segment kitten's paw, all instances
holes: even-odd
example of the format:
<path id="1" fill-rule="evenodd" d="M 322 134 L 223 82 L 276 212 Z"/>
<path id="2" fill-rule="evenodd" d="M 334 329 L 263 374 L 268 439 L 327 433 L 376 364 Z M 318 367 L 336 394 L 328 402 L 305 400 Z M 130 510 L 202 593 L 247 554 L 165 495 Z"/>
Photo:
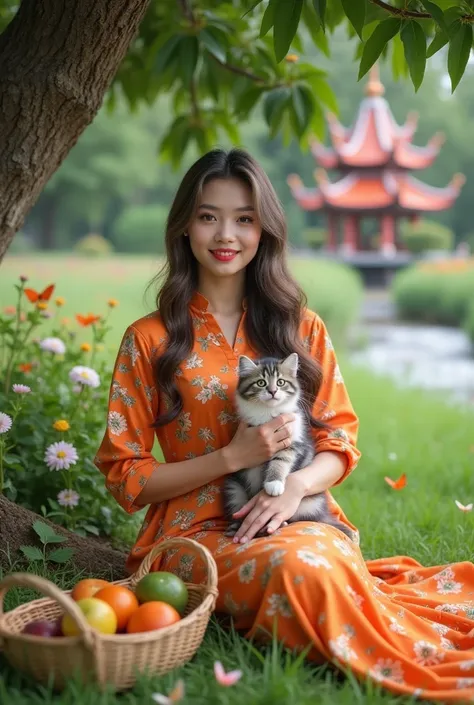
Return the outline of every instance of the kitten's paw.
<path id="1" fill-rule="evenodd" d="M 276 480 L 274 481 L 269 481 L 264 484 L 264 489 L 267 494 L 271 496 L 278 496 L 284 493 L 285 487 L 284 483 L 280 481 Z"/>
<path id="2" fill-rule="evenodd" d="M 240 526 L 241 522 L 231 522 L 228 526 L 227 531 L 226 529 L 225 535 L 229 537 L 233 537 L 237 531 Z"/>

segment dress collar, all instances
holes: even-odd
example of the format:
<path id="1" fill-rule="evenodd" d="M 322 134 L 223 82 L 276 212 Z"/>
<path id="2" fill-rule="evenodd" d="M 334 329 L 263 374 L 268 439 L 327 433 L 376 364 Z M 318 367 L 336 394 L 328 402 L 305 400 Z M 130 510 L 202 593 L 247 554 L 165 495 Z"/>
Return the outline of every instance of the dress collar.
<path id="1" fill-rule="evenodd" d="M 200 313 L 207 313 L 209 305 L 209 301 L 200 292 L 196 291 L 190 301 L 190 306 Z M 243 311 L 247 311 L 247 298 L 244 298 L 242 304 Z"/>

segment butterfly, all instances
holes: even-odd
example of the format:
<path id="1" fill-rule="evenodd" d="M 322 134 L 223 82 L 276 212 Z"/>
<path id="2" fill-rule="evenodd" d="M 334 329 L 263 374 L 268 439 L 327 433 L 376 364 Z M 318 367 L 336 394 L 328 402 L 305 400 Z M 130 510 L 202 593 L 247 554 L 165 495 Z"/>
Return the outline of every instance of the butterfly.
<path id="1" fill-rule="evenodd" d="M 52 284 L 47 287 L 41 292 L 37 292 L 36 290 L 29 288 L 25 288 L 24 291 L 25 294 L 31 303 L 44 302 L 49 301 L 56 285 Z"/>
<path id="2" fill-rule="evenodd" d="M 405 473 L 403 473 L 398 480 L 395 481 L 388 477 L 384 478 L 387 483 L 392 489 L 399 490 L 405 488 L 405 487 L 407 483 L 407 478 Z"/>
<path id="3" fill-rule="evenodd" d="M 100 316 L 96 316 L 90 313 L 87 315 L 76 314 L 76 319 L 81 326 L 85 327 L 95 323 L 100 320 Z"/>
<path id="4" fill-rule="evenodd" d="M 182 700 L 184 696 L 185 692 L 184 682 L 180 678 L 176 683 L 174 687 L 168 696 L 160 693 L 155 693 L 151 696 L 154 701 L 160 705 L 172 705 Z"/>
<path id="5" fill-rule="evenodd" d="M 217 682 L 221 685 L 227 687 L 231 686 L 238 682 L 242 676 L 242 671 L 238 670 L 230 671 L 226 673 L 222 664 L 219 660 L 214 663 L 214 674 Z"/>
<path id="6" fill-rule="evenodd" d="M 455 500 L 455 503 L 459 510 L 463 511 L 464 512 L 468 512 L 472 511 L 474 505 L 471 503 L 464 505 L 460 502 L 457 500 Z"/>

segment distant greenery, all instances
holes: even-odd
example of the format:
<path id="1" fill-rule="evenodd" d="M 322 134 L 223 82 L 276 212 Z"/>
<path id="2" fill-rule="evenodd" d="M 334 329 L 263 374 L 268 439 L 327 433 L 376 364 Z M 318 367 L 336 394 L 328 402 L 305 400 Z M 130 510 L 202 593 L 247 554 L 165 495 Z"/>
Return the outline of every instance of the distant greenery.
<path id="1" fill-rule="evenodd" d="M 399 316 L 404 319 L 435 323 L 443 325 L 465 327 L 470 332 L 473 339 L 474 326 L 473 322 L 472 303 L 474 299 L 474 260 L 455 259 L 446 261 L 427 263 L 413 267 L 398 274 L 393 282 L 393 293 Z"/>
<path id="2" fill-rule="evenodd" d="M 414 223 L 407 222 L 402 223 L 401 232 L 401 240 L 410 252 L 417 254 L 431 250 L 451 250 L 453 243 L 453 232 L 447 227 L 439 223 L 425 219 L 421 219 Z"/>

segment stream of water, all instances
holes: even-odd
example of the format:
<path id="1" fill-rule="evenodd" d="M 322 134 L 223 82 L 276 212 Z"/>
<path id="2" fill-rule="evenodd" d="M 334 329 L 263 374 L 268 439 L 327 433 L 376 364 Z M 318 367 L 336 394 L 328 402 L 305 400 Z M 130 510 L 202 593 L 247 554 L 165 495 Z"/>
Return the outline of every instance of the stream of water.
<path id="1" fill-rule="evenodd" d="M 445 393 L 448 401 L 455 401 L 474 405 L 474 358 L 473 347 L 466 334 L 461 330 L 436 326 L 418 325 L 367 323 L 363 330 L 368 339 L 366 347 L 352 351 L 350 358 L 354 364 L 366 367 L 377 373 L 393 377 L 400 385 L 434 390 Z"/>

